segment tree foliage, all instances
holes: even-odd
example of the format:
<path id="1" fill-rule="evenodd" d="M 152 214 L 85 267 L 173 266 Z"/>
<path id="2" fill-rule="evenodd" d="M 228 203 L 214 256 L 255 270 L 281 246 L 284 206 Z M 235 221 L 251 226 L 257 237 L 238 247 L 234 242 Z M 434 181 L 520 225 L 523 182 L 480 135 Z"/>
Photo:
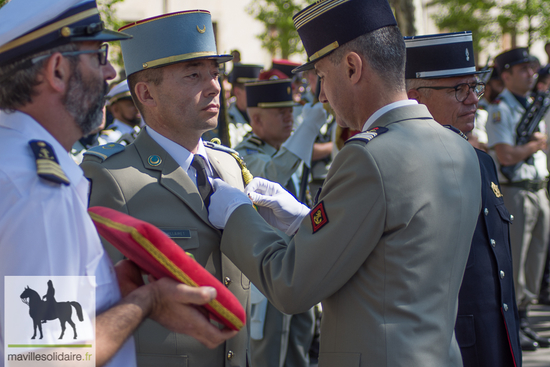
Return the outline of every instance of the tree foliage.
<path id="1" fill-rule="evenodd" d="M 125 24 L 117 17 L 116 16 L 114 8 L 116 4 L 125 1 L 123 0 L 97 0 L 98 9 L 100 13 L 102 19 L 105 23 L 105 28 L 112 30 L 117 30 Z M 122 69 L 123 66 L 122 52 L 120 46 L 120 40 L 115 42 L 109 42 L 109 59 L 112 64 L 116 65 Z"/>
<path id="2" fill-rule="evenodd" d="M 518 35 L 528 35 L 527 47 L 531 46 L 536 40 L 550 38 L 550 2 L 546 0 L 525 0 L 521 1 L 511 0 L 439 0 L 428 5 L 437 6 L 439 11 L 433 18 L 436 24 L 440 29 L 451 32 L 469 30 L 473 32 L 474 48 L 477 54 L 482 48 L 499 41 L 504 34 L 510 34 L 512 41 L 512 47 L 516 47 L 516 39 Z"/>
<path id="3" fill-rule="evenodd" d="M 314 0 L 253 0 L 246 8 L 247 12 L 265 25 L 265 31 L 256 36 L 262 41 L 262 47 L 268 50 L 272 57 L 279 57 L 286 59 L 293 54 L 303 52 L 303 47 L 292 20 L 293 15 L 298 12 Z"/>

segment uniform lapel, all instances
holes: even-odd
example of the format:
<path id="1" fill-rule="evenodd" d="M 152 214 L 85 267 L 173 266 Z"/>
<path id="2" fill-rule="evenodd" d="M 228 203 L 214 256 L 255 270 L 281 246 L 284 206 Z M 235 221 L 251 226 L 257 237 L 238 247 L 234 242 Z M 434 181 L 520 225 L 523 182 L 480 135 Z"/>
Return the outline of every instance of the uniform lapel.
<path id="1" fill-rule="evenodd" d="M 176 196 L 193 211 L 204 221 L 210 225 L 208 218 L 208 213 L 196 186 L 186 173 L 168 153 L 149 136 L 144 129 L 135 140 L 134 145 L 138 151 L 143 164 L 146 169 L 159 172 L 159 184 Z"/>

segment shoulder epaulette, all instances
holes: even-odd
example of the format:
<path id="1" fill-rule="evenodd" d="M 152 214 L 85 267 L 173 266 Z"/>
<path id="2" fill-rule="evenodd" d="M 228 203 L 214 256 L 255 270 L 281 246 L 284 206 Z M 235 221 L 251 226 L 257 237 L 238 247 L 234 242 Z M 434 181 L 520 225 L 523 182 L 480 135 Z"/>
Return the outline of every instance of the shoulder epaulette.
<path id="1" fill-rule="evenodd" d="M 210 141 L 203 141 L 204 146 L 208 147 L 209 148 L 222 151 L 230 154 L 235 153 L 233 154 L 237 154 L 239 153 L 235 150 L 220 144 L 222 143 L 216 138 L 215 138 Z"/>
<path id="2" fill-rule="evenodd" d="M 247 141 L 259 147 L 265 144 L 266 143 L 259 138 L 254 136 L 252 136 L 248 138 Z"/>
<path id="3" fill-rule="evenodd" d="M 462 137 L 463 139 L 468 140 L 467 136 L 458 129 L 450 125 L 442 125 L 443 127 L 448 129 L 452 131 Z"/>
<path id="4" fill-rule="evenodd" d="M 245 186 L 252 181 L 253 177 L 249 170 L 246 168 L 246 164 L 237 151 L 228 147 L 218 144 L 212 141 L 220 141 L 216 138 L 209 142 L 204 142 L 204 145 L 209 148 L 219 150 L 227 153 L 234 157 L 238 164 L 241 169 L 243 179 Z"/>
<path id="5" fill-rule="evenodd" d="M 60 184 L 69 185 L 70 181 L 69 180 L 60 166 L 52 146 L 48 142 L 37 140 L 30 140 L 29 144 L 35 156 L 38 176 L 44 179 Z"/>
<path id="6" fill-rule="evenodd" d="M 352 141 L 357 141 L 355 140 L 363 141 L 366 143 L 370 142 L 371 140 L 380 135 L 387 132 L 389 128 L 381 127 L 376 127 L 372 129 L 355 135 L 348 139 L 345 143 L 346 144 Z"/>
<path id="7" fill-rule="evenodd" d="M 102 162 L 112 156 L 125 150 L 125 146 L 120 144 L 114 143 L 110 143 L 108 144 L 102 145 L 90 148 L 84 154 L 84 156 L 89 155 L 94 156 L 100 158 Z"/>

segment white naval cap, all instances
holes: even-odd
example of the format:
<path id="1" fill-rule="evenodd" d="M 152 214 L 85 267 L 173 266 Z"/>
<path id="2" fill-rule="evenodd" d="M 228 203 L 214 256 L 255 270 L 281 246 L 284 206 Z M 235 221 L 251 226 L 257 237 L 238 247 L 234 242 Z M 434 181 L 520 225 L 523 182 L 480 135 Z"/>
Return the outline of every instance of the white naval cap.
<path id="1" fill-rule="evenodd" d="M 123 98 L 131 98 L 131 94 L 129 88 L 127 80 L 126 79 L 112 87 L 108 94 L 106 95 L 107 103 L 108 106 L 114 103 Z"/>
<path id="2" fill-rule="evenodd" d="M 29 55 L 72 42 L 85 41 L 110 41 L 126 39 L 131 37 L 123 33 L 104 29 L 104 24 L 101 20 L 95 0 L 12 0 L 0 9 L 0 65 L 12 63 Z"/>

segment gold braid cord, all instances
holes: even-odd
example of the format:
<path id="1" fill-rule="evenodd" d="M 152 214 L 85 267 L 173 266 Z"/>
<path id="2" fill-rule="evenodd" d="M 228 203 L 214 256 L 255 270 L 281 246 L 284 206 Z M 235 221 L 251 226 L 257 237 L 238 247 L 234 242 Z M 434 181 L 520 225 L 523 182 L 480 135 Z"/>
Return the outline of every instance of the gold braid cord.
<path id="1" fill-rule="evenodd" d="M 238 154 L 234 153 L 230 153 L 236 160 L 239 165 L 241 169 L 243 178 L 246 187 L 252 180 L 253 176 L 248 169 L 247 170 L 246 164 Z M 216 138 L 212 138 L 209 142 L 216 144 L 221 145 L 221 143 L 220 139 Z"/>
<path id="2" fill-rule="evenodd" d="M 247 168 L 245 163 L 242 159 L 241 157 L 234 153 L 230 154 L 235 158 L 241 169 L 243 178 L 246 187 L 253 179 L 253 176 Z"/>

